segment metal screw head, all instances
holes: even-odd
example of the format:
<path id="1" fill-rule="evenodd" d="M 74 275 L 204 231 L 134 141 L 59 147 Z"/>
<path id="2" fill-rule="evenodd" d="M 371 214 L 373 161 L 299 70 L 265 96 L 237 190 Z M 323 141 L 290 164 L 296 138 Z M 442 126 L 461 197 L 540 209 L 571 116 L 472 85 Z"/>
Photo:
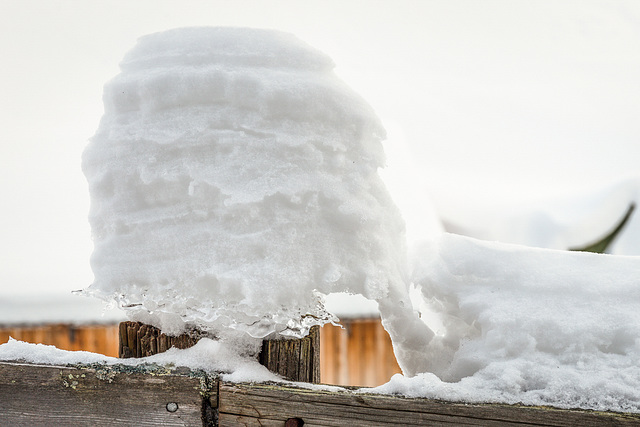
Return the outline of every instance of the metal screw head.
<path id="1" fill-rule="evenodd" d="M 169 402 L 171 403 L 167 403 L 166 407 L 167 411 L 171 412 L 175 412 L 178 410 L 178 406 L 177 403 L 173 402 Z"/>

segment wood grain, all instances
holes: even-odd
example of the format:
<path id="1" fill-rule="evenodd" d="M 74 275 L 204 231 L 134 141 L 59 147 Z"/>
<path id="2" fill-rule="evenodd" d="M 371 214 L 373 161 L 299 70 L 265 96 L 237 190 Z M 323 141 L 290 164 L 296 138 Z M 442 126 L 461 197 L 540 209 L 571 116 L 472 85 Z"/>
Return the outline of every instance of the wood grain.
<path id="1" fill-rule="evenodd" d="M 392 396 L 364 394 L 347 391 L 341 392 L 325 392 L 262 384 L 235 384 L 220 382 L 219 394 L 220 425 L 281 425 L 289 418 L 301 418 L 306 426 L 425 426 L 505 426 L 509 425 L 530 426 L 621 426 L 640 425 L 640 415 L 635 415 L 504 405 L 487 404 L 475 405 L 437 401 L 428 399 L 414 399 Z"/>
<path id="2" fill-rule="evenodd" d="M 164 368 L 137 368 L 118 366 L 73 367 L 36 365 L 12 362 L 0 362 L 0 426 L 30 426 L 34 425 L 63 426 L 203 426 L 202 414 L 203 400 L 207 394 L 216 393 L 215 387 L 208 386 L 208 381 L 190 371 L 183 374 L 172 373 Z M 168 403 L 176 403 L 178 408 L 174 413 L 167 410 Z"/>
<path id="3" fill-rule="evenodd" d="M 354 390 L 332 391 L 312 390 L 279 384 L 236 384 L 219 381 L 216 376 L 210 376 L 180 368 L 171 370 L 155 366 L 130 367 L 121 365 L 51 366 L 11 362 L 0 362 L 0 426 L 62 425 L 85 426 L 255 426 L 283 426 L 288 419 L 301 419 L 305 426 L 405 426 L 420 425 L 443 426 L 623 426 L 640 425 L 640 415 L 493 404 L 468 404 L 360 393 Z"/>
<path id="4" fill-rule="evenodd" d="M 382 325 L 379 318 L 370 319 L 341 319 L 342 328 L 330 324 L 324 325 L 321 329 L 321 382 L 328 384 L 368 387 L 373 387 L 386 383 L 395 374 L 401 372 L 394 355 L 391 340 Z"/>
<path id="5" fill-rule="evenodd" d="M 145 357 L 164 352 L 172 347 L 183 349 L 188 348 L 196 344 L 203 334 L 195 330 L 178 336 L 168 336 L 160 331 L 160 329 L 143 323 L 130 321 L 126 321 L 119 324 L 119 331 L 118 354 L 119 358 L 138 358 Z"/>
<path id="6" fill-rule="evenodd" d="M 292 381 L 318 383 L 320 382 L 320 331 L 318 326 L 313 326 L 306 337 L 299 339 L 283 339 L 263 340 L 262 347 L 258 359 L 261 364 L 271 371 L 281 375 L 285 378 Z"/>

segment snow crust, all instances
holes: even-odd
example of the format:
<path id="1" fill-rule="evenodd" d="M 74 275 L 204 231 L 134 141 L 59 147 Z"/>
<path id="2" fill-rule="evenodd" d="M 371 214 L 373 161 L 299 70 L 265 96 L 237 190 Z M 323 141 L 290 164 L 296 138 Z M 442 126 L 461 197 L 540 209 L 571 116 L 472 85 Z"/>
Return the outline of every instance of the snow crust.
<path id="1" fill-rule="evenodd" d="M 133 358 L 121 359 L 84 351 L 71 351 L 61 350 L 53 346 L 27 343 L 10 338 L 9 342 L 0 345 L 0 361 L 24 362 L 42 365 L 93 365 L 97 364 L 112 365 L 138 366 L 143 365 L 160 366 L 171 369 L 185 367 L 194 370 L 199 370 L 220 376 L 222 380 L 236 383 L 251 382 L 274 382 L 308 389 L 330 391 L 345 391 L 343 387 L 336 386 L 289 381 L 265 368 L 252 354 L 247 353 L 246 342 L 240 341 L 224 341 L 202 338 L 193 347 L 186 349 L 172 348 L 163 353 L 141 358 Z"/>
<path id="2" fill-rule="evenodd" d="M 221 335 L 232 329 L 260 338 L 273 333 L 288 336 L 304 336 L 311 326 L 337 320 L 323 308 L 322 296 L 332 292 L 350 292 L 379 302 L 387 323 L 420 323 L 413 311 L 397 311 L 397 306 L 409 307 L 406 274 L 404 224 L 377 172 L 384 162 L 381 140 L 386 134 L 371 107 L 334 75 L 332 60 L 289 34 L 267 30 L 207 27 L 178 29 L 142 37 L 121 63 L 121 73 L 104 86 L 105 113 L 96 133 L 82 156 L 91 196 L 90 220 L 95 246 L 90 262 L 96 279 L 85 293 L 116 302 L 133 318 L 159 327 L 168 334 L 179 334 L 188 324 Z"/>
<path id="3" fill-rule="evenodd" d="M 640 299 L 640 258 L 542 249 L 486 241 L 446 233 L 423 245 L 413 275 L 423 300 L 422 310 L 436 334 L 424 356 L 430 365 L 414 378 L 398 376 L 376 391 L 466 401 L 486 401 L 640 412 Z"/>
<path id="4" fill-rule="evenodd" d="M 223 379 L 234 382 L 245 382 L 252 381 L 259 382 L 274 381 L 283 382 L 282 378 L 260 365 L 255 357 L 246 353 L 244 344 L 238 342 L 232 343 L 203 338 L 191 348 L 183 349 L 172 348 L 163 353 L 143 358 L 134 358 L 122 359 L 110 357 L 95 353 L 83 351 L 70 351 L 62 350 L 50 345 L 27 343 L 10 338 L 9 342 L 0 345 L 0 360 L 11 361 L 19 361 L 38 364 L 55 365 L 88 364 L 125 365 L 134 366 L 146 364 L 153 364 L 165 366 L 182 367 L 209 372 L 222 374 Z"/>

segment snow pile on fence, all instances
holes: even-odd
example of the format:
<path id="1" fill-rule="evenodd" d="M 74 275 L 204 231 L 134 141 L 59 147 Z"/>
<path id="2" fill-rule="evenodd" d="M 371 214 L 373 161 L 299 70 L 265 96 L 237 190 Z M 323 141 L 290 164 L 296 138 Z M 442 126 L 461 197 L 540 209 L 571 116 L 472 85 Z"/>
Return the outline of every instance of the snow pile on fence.
<path id="1" fill-rule="evenodd" d="M 290 35 L 276 31 L 232 28 L 186 28 L 144 36 L 121 63 L 121 73 L 104 87 L 105 112 L 97 132 L 83 154 L 83 169 L 89 183 L 91 198 L 90 219 L 95 245 L 91 263 L 96 279 L 85 293 L 118 302 L 134 319 L 152 324 L 171 334 L 180 333 L 187 324 L 220 334 L 232 328 L 260 338 L 277 331 L 280 335 L 303 336 L 311 326 L 336 319 L 322 307 L 322 295 L 346 290 L 391 305 L 406 299 L 404 223 L 376 171 L 384 162 L 381 140 L 386 133 L 369 105 L 335 76 L 331 59 Z"/>
<path id="2" fill-rule="evenodd" d="M 440 238 L 424 245 L 414 272 L 415 283 L 420 287 L 425 304 L 424 310 L 435 313 L 440 320 L 431 326 L 437 332 L 424 356 L 431 365 L 415 378 L 397 377 L 378 391 L 468 401 L 487 401 L 640 412 L 640 258 L 551 250 L 482 241 L 444 233 Z"/>
<path id="3" fill-rule="evenodd" d="M 135 319 L 158 326 L 168 333 L 179 333 L 189 324 L 222 336 L 233 330 L 259 339 L 273 333 L 302 337 L 311 326 L 335 319 L 323 306 L 322 296 L 336 292 L 354 292 L 376 302 L 405 376 L 397 376 L 377 391 L 473 402 L 491 401 L 640 412 L 640 262 L 638 258 L 567 252 L 479 241 L 445 233 L 411 252 L 417 256 L 412 279 L 427 327 L 417 316 L 407 285 L 404 225 L 377 172 L 383 164 L 381 141 L 385 133 L 371 108 L 335 77 L 331 60 L 287 33 L 231 28 L 190 28 L 144 36 L 121 64 L 122 72 L 104 87 L 105 117 L 82 159 L 92 198 L 90 218 L 96 247 L 91 261 L 96 280 L 85 293 L 116 300 Z M 246 353 L 251 344 L 209 341 L 197 346 L 206 354 L 227 343 L 235 353 Z M 17 343 L 1 349 L 10 353 Z"/>

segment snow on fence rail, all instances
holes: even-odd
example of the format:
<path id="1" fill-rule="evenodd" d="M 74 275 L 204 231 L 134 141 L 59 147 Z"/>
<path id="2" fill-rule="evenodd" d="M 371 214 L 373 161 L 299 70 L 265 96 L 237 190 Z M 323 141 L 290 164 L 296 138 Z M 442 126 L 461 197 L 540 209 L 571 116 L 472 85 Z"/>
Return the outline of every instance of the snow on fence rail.
<path id="1" fill-rule="evenodd" d="M 611 426 L 640 425 L 640 415 L 511 405 L 453 403 L 427 399 L 363 393 L 354 389 L 333 390 L 322 386 L 304 386 L 299 383 L 276 384 L 272 383 L 253 384 L 228 382 L 213 374 L 181 368 L 169 368 L 152 365 L 76 365 L 66 366 L 44 365 L 0 361 L 0 425 L 98 425 L 121 426 L 129 425 L 198 426 L 254 425 L 266 426 L 301 425 L 343 426 L 347 422 L 352 426 L 431 425 L 496 425 Z"/>

